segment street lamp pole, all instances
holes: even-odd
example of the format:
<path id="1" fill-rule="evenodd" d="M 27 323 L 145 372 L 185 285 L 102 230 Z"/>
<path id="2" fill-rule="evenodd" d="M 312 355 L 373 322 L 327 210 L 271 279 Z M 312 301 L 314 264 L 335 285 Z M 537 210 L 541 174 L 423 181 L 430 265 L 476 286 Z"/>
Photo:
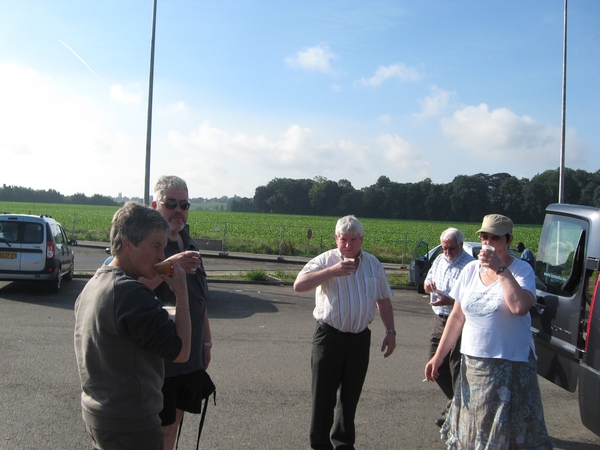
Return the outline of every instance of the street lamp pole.
<path id="1" fill-rule="evenodd" d="M 148 106 L 147 119 L 146 151 L 145 172 L 145 179 L 144 202 L 146 205 L 150 205 L 150 172 L 151 150 L 152 111 L 153 97 L 153 87 L 154 65 L 155 36 L 156 20 L 157 0 L 154 0 L 153 5 L 153 17 L 152 21 L 151 46 L 149 80 Z"/>
<path id="2" fill-rule="evenodd" d="M 567 61 L 567 4 L 568 0 L 564 0 L 564 32 L 563 55 L 563 68 L 562 91 L 562 106 L 561 129 L 561 150 L 560 157 L 559 180 L 559 194 L 558 203 L 564 203 L 564 177 L 565 156 L 566 112 L 566 83 Z"/>

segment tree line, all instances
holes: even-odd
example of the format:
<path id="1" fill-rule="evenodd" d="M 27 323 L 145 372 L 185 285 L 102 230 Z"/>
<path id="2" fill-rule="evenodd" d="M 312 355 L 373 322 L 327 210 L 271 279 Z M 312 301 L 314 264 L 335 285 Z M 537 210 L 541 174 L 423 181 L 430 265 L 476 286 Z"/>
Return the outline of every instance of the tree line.
<path id="1" fill-rule="evenodd" d="M 34 190 L 30 188 L 15 186 L 11 186 L 4 184 L 0 189 L 0 201 L 13 202 L 45 203 L 68 204 L 93 205 L 113 206 L 117 206 L 121 203 L 116 202 L 110 197 L 96 194 L 89 198 L 85 194 L 79 193 L 69 196 L 65 196 L 53 189 L 45 190 Z"/>
<path id="2" fill-rule="evenodd" d="M 288 214 L 338 216 L 354 214 L 360 217 L 414 220 L 472 222 L 478 222 L 485 214 L 496 213 L 506 215 L 518 223 L 541 224 L 547 204 L 558 202 L 559 169 L 546 171 L 531 178 L 518 178 L 507 173 L 464 175 L 457 176 L 448 184 L 435 184 L 428 178 L 418 183 L 400 183 L 392 181 L 387 176 L 381 176 L 375 184 L 358 190 L 347 180 L 343 179 L 337 182 L 318 176 L 313 179 L 299 179 L 275 178 L 266 185 L 257 187 L 253 198 L 235 197 L 228 199 L 228 211 Z M 600 207 L 600 170 L 592 173 L 582 170 L 566 169 L 564 171 L 564 202 L 568 203 Z"/>

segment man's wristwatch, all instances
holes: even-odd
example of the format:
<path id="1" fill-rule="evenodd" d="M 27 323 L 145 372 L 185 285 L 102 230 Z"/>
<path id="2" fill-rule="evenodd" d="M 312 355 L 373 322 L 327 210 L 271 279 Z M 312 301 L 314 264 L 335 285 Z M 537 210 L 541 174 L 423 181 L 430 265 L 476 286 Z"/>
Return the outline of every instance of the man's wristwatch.
<path id="1" fill-rule="evenodd" d="M 394 329 L 388 329 L 387 328 L 386 333 L 393 333 L 391 334 L 396 335 L 396 330 Z"/>
<path id="2" fill-rule="evenodd" d="M 503 267 L 499 267 L 496 271 L 496 274 L 499 274 L 505 271 L 508 267 L 506 266 L 501 266 Z"/>
<path id="3" fill-rule="evenodd" d="M 212 346 L 212 342 L 205 342 L 204 345 L 206 347 L 211 348 Z"/>

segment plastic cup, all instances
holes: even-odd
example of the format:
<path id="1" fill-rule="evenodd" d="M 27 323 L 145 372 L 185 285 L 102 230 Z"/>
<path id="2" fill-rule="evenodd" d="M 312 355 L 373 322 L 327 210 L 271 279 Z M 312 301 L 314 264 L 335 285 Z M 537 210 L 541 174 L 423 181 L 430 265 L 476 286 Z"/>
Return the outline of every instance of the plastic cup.
<path id="1" fill-rule="evenodd" d="M 486 244 L 482 244 L 481 252 L 482 251 L 486 250 L 489 251 L 495 251 L 495 248 L 492 246 Z M 489 268 L 480 266 L 480 270 L 479 268 L 480 273 L 485 274 Z"/>

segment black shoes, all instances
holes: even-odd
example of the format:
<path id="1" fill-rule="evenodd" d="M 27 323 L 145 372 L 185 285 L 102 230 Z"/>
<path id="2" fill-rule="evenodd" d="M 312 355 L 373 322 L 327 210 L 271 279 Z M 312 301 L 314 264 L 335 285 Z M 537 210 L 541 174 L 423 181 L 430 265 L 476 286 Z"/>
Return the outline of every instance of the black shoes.
<path id="1" fill-rule="evenodd" d="M 446 418 L 450 408 L 451 402 L 452 401 L 449 401 L 446 407 L 442 412 L 442 417 L 436 420 L 435 423 L 437 426 L 441 428 L 445 422 Z"/>

